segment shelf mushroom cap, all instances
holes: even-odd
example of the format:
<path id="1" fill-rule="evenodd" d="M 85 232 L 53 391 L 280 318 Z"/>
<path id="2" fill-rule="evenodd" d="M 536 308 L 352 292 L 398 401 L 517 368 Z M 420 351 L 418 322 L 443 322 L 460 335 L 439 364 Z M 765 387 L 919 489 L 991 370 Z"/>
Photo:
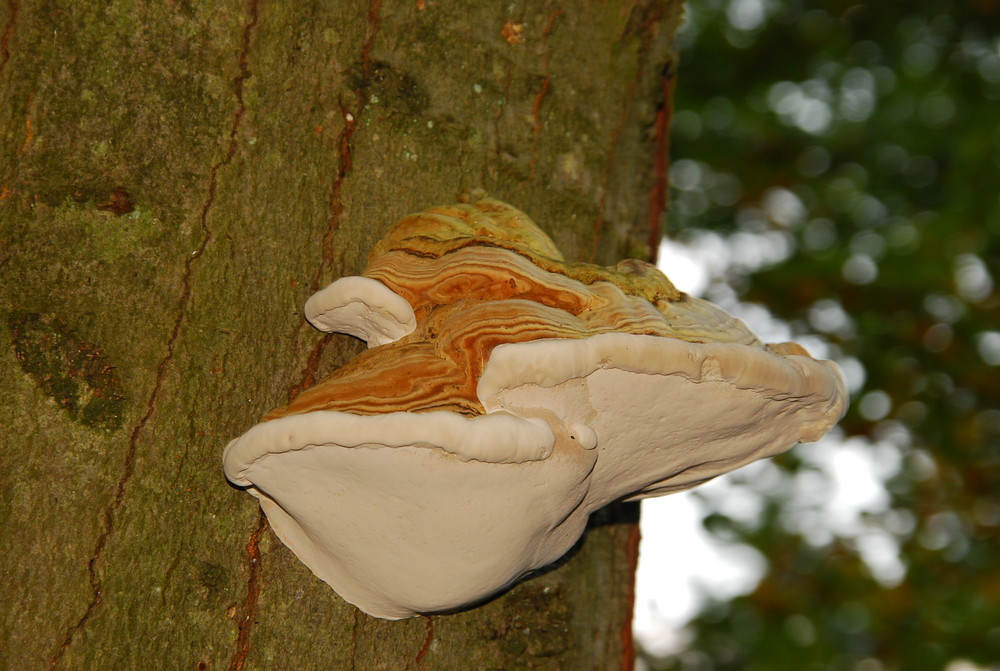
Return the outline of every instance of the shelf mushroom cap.
<path id="1" fill-rule="evenodd" d="M 223 456 L 226 477 L 258 498 L 276 533 L 314 573 L 366 613 L 389 619 L 459 609 L 484 600 L 564 554 L 582 534 L 590 513 L 613 501 L 635 499 L 686 489 L 754 460 L 780 453 L 800 441 L 817 440 L 841 418 L 846 406 L 845 382 L 834 363 L 814 360 L 796 344 L 764 345 L 741 323 L 710 303 L 681 293 L 651 265 L 629 260 L 611 268 L 566 262 L 547 236 L 523 213 L 497 200 L 438 208 L 404 218 L 375 247 L 363 277 L 341 278 L 309 300 L 306 313 L 313 324 L 366 339 L 370 348 L 229 444 Z"/>

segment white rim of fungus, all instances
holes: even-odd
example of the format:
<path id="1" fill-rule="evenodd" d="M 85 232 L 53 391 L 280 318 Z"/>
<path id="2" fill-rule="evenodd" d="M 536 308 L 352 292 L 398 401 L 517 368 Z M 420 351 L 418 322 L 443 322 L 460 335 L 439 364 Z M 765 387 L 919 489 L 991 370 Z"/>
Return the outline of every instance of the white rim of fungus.
<path id="1" fill-rule="evenodd" d="M 249 486 L 253 483 L 245 478 L 246 470 L 257 460 L 267 455 L 331 446 L 346 448 L 388 448 L 409 447 L 438 448 L 463 460 L 474 460 L 492 463 L 516 463 L 546 459 L 551 454 L 555 443 L 555 437 L 547 422 L 537 418 L 524 418 L 503 412 L 471 417 L 448 411 L 436 411 L 420 413 L 398 412 L 375 415 L 358 415 L 334 411 L 315 411 L 298 415 L 291 415 L 258 424 L 228 445 L 223 454 L 224 469 L 228 479 L 238 486 Z"/>
<path id="2" fill-rule="evenodd" d="M 499 407 L 495 399 L 502 391 L 529 384 L 550 388 L 575 378 L 584 378 L 601 369 L 615 369 L 650 375 L 680 375 L 693 381 L 724 381 L 740 389 L 757 390 L 763 395 L 791 400 L 807 397 L 827 398 L 829 403 L 826 413 L 842 414 L 846 406 L 845 382 L 839 368 L 832 362 L 799 355 L 779 356 L 761 348 L 729 343 L 694 343 L 658 336 L 616 333 L 608 333 L 581 339 L 544 339 L 521 343 L 501 344 L 494 349 L 478 383 L 477 396 L 489 413 Z M 815 436 L 803 435 L 802 441 L 816 440 L 829 428 L 825 425 Z"/>
<path id="3" fill-rule="evenodd" d="M 366 341 L 370 348 L 396 341 L 414 331 L 416 326 L 415 314 L 409 303 L 378 280 L 361 276 L 351 276 L 338 279 L 309 298 L 304 307 L 305 316 L 312 325 L 321 331 L 346 333 Z"/>

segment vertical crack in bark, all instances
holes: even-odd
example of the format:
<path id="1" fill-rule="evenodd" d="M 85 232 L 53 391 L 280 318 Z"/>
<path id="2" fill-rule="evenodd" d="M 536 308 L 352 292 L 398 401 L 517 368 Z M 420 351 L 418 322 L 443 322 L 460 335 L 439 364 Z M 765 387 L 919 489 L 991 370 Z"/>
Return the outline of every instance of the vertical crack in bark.
<path id="1" fill-rule="evenodd" d="M 310 283 L 310 291 L 315 292 L 319 290 L 321 281 L 328 269 L 336 263 L 334 244 L 336 233 L 339 229 L 344 208 L 342 198 L 343 186 L 353 167 L 353 141 L 362 115 L 367 107 L 368 95 L 363 87 L 355 91 L 359 103 L 353 111 L 342 103 L 341 111 L 345 124 L 337 139 L 337 147 L 339 154 L 338 168 L 329 188 L 328 205 L 330 213 L 321 244 L 322 258 Z M 359 58 L 365 81 L 372 76 L 372 63 L 371 54 L 375 40 L 381 27 L 381 0 L 369 0 L 367 12 L 368 33 L 361 47 Z M 324 336 L 313 348 L 299 377 L 299 382 L 289 389 L 290 400 L 294 399 L 301 391 L 313 385 L 321 354 L 332 339 Z M 301 331 L 297 330 L 295 337 L 296 341 Z"/>
<path id="2" fill-rule="evenodd" d="M 536 173 L 536 166 L 540 156 L 542 123 L 541 116 L 541 109 L 542 105 L 551 85 L 550 52 L 547 43 L 547 39 L 553 28 L 556 20 L 562 13 L 563 9 L 559 8 L 551 12 L 542 31 L 541 40 L 543 52 L 542 61 L 543 78 L 539 92 L 536 96 L 532 108 L 533 130 L 533 155 L 529 167 L 528 181 L 533 181 Z"/>
<path id="3" fill-rule="evenodd" d="M 670 125 L 673 109 L 673 91 L 675 80 L 672 64 L 669 64 L 663 73 L 661 82 L 662 98 L 658 108 L 655 123 L 653 182 L 649 215 L 649 232 L 648 241 L 651 256 L 650 262 L 656 264 L 661 240 L 663 235 L 662 220 L 666 213 L 669 196 L 669 175 Z"/>
<path id="4" fill-rule="evenodd" d="M 426 635 L 422 646 L 415 659 L 417 666 L 420 671 L 425 671 L 424 659 L 429 650 L 434 637 L 434 620 L 432 615 L 424 616 L 426 624 Z"/>
<path id="5" fill-rule="evenodd" d="M 32 145 L 36 135 L 31 118 L 34 96 L 34 92 L 29 92 L 25 108 L 25 138 L 16 155 L 20 158 Z"/>
<path id="6" fill-rule="evenodd" d="M 371 53 L 375 39 L 381 27 L 381 20 L 380 16 L 381 6 L 381 0 L 369 0 L 367 18 L 369 25 L 369 33 L 364 44 L 362 45 L 361 60 L 364 66 L 364 70 L 366 77 L 371 75 Z"/>
<path id="7" fill-rule="evenodd" d="M 299 381 L 290 388 L 289 393 L 289 401 L 293 400 L 304 390 L 314 385 L 320 357 L 331 337 L 327 336 L 320 339 L 313 348 L 307 360 Z"/>
<path id="8" fill-rule="evenodd" d="M 346 124 L 338 137 L 339 167 L 330 187 L 328 199 L 330 214 L 322 242 L 322 261 L 310 286 L 311 290 L 315 291 L 319 289 L 319 281 L 327 267 L 334 262 L 333 240 L 336 232 L 339 228 L 343 211 L 342 192 L 344 183 L 353 168 L 353 141 L 359 122 L 368 102 L 368 95 L 364 88 L 360 88 L 355 92 L 358 100 L 357 107 L 353 111 L 341 104 L 341 111 Z M 367 15 L 369 29 L 365 41 L 362 45 L 359 58 L 366 82 L 372 75 L 371 53 L 381 25 L 381 0 L 369 0 Z"/>
<path id="9" fill-rule="evenodd" d="M 310 285 L 310 291 L 318 291 L 321 278 L 326 268 L 334 263 L 334 236 L 339 229 L 344 207 L 341 198 L 344 183 L 353 166 L 353 153 L 352 141 L 357 128 L 357 120 L 368 102 L 363 91 L 358 91 L 359 103 L 354 113 L 341 104 L 341 113 L 346 124 L 338 137 L 337 143 L 339 154 L 337 174 L 331 183 L 328 198 L 328 206 L 330 214 L 321 244 L 322 259 Z M 366 78 L 369 64 L 365 63 Z"/>
<path id="10" fill-rule="evenodd" d="M 630 577 L 627 588 L 628 590 L 624 622 L 621 629 L 622 671 L 633 671 L 635 667 L 635 655 L 632 614 L 634 611 L 636 574 L 641 536 L 637 519 L 626 527 L 628 535 L 625 544 L 625 555 L 627 564 L 625 570 Z M 638 506 L 637 502 L 629 505 Z"/>
<path id="11" fill-rule="evenodd" d="M 2 36 L 0 36 L 0 75 L 2 75 L 10 58 L 10 43 L 14 30 L 19 11 L 19 6 L 16 0 L 7 0 L 6 4 L 9 12 L 6 23 L 4 26 Z"/>
<path id="12" fill-rule="evenodd" d="M 174 360 L 176 343 L 179 339 L 192 293 L 194 263 L 204 252 L 212 238 L 207 219 L 215 200 L 219 171 L 230 163 L 236 152 L 238 132 L 245 112 L 243 96 L 243 83 L 250 75 L 247 62 L 251 34 L 257 23 L 257 0 L 250 0 L 250 21 L 244 28 L 242 45 L 239 60 L 239 73 L 232 82 L 237 103 L 230 129 L 228 146 L 224 157 L 209 169 L 207 194 L 199 215 L 202 237 L 198 247 L 185 260 L 181 277 L 181 290 L 175 310 L 176 316 L 166 343 L 166 352 L 157 367 L 152 388 L 147 399 L 145 410 L 130 435 L 121 471 L 115 487 L 114 494 L 103 515 L 103 525 L 88 563 L 88 578 L 91 589 L 91 598 L 78 621 L 68 628 L 55 654 L 49 661 L 50 670 L 57 668 L 76 637 L 85 627 L 98 607 L 103 603 L 103 580 L 98 569 L 106 546 L 114 530 L 118 514 L 124 502 L 127 485 L 133 472 L 139 440 L 155 412 L 167 371 Z"/>
<path id="13" fill-rule="evenodd" d="M 260 568 L 260 540 L 268 526 L 267 518 L 261 509 L 258 514 L 258 522 L 245 547 L 249 567 L 243 617 L 238 626 L 236 649 L 228 667 L 229 671 L 243 671 L 250 650 L 250 636 L 259 611 L 258 603 L 260 588 L 259 582 Z"/>

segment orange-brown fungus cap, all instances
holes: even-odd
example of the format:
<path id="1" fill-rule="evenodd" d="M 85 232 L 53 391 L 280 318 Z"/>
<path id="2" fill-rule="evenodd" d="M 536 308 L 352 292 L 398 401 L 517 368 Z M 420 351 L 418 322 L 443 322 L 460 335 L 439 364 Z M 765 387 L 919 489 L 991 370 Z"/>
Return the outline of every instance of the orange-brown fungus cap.
<path id="1" fill-rule="evenodd" d="M 609 332 L 663 336 L 694 342 L 732 342 L 762 346 L 743 324 L 708 303 L 679 292 L 659 270 L 644 261 L 628 260 L 611 267 L 566 262 L 552 241 L 525 213 L 496 200 L 483 200 L 474 204 L 439 207 L 408 216 L 393 226 L 374 249 L 363 275 L 382 283 L 413 306 L 417 328 L 407 336 L 363 353 L 284 407 L 270 412 L 265 419 L 320 410 L 337 410 L 361 414 L 407 411 L 452 410 L 470 416 L 485 411 L 476 395 L 476 383 L 495 346 L 548 338 L 578 339 Z"/>

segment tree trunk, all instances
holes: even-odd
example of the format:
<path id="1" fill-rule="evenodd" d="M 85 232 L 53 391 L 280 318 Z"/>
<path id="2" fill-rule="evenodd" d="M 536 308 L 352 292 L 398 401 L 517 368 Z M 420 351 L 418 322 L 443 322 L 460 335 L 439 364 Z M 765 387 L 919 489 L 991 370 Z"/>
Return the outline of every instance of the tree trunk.
<path id="1" fill-rule="evenodd" d="M 0 455 L 0 593 L 0 667 L 23 669 L 629 669 L 631 592 L 638 537 L 635 507 L 613 507 L 594 520 L 585 541 L 560 565 L 469 611 L 391 622 L 370 618 L 346 603 L 314 576 L 273 536 L 254 499 L 227 484 L 221 473 L 221 449 L 271 409 L 361 350 L 350 336 L 324 336 L 304 323 L 300 310 L 309 293 L 340 276 L 359 273 L 380 233 L 404 214 L 486 193 L 528 211 L 570 257 L 610 264 L 624 256 L 649 257 L 661 212 L 673 34 L 679 20 L 679 0 L 519 5 L 493 2 L 316 2 L 116 3 L 7 0 L 0 14 L 0 306 L 7 328 L 0 330 L 0 420 L 6 437 Z"/>

